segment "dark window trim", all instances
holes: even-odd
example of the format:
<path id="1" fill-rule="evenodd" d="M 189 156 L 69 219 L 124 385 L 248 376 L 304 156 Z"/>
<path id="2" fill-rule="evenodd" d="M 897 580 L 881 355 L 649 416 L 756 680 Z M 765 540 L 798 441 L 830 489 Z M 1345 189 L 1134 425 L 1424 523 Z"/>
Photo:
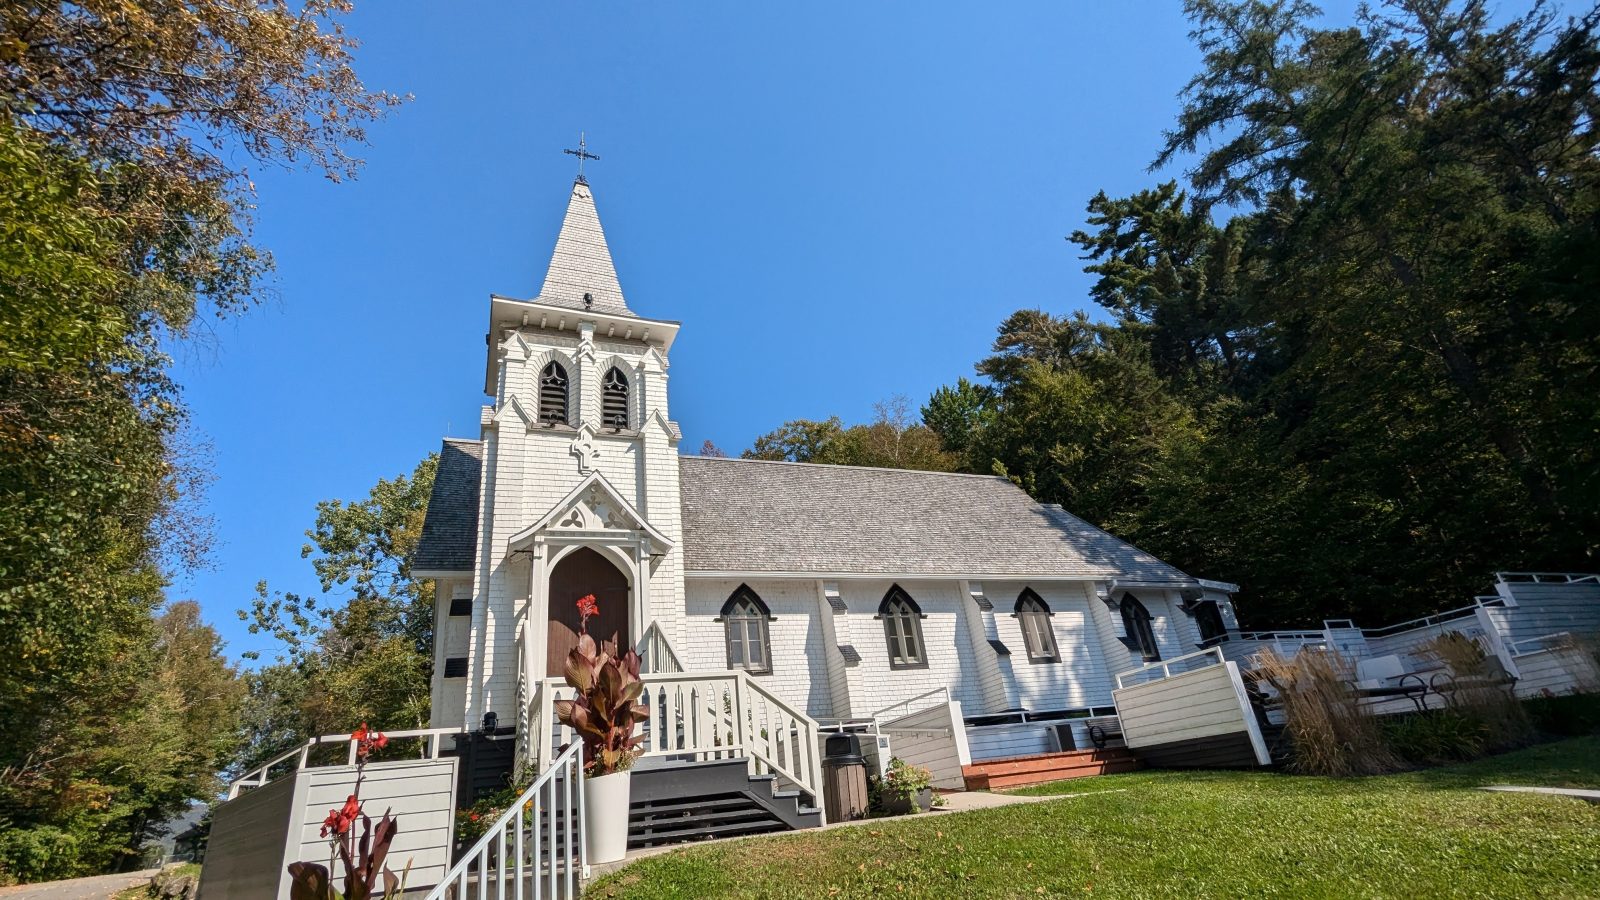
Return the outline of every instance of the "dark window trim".
<path id="1" fill-rule="evenodd" d="M 570 379 L 566 370 L 558 361 L 553 360 L 541 370 L 538 387 L 538 406 L 537 419 L 541 425 L 569 425 L 571 400 L 570 391 Z M 553 390 L 559 388 L 561 404 L 559 411 L 546 408 L 547 387 Z"/>
<path id="2" fill-rule="evenodd" d="M 629 430 L 631 426 L 630 382 L 626 374 L 617 366 L 613 365 L 606 372 L 602 378 L 602 427 Z M 622 411 L 620 424 L 614 419 L 606 421 L 606 408 L 613 404 L 618 398 L 619 390 Z M 613 375 L 620 383 L 620 387 L 611 383 Z"/>
<path id="3" fill-rule="evenodd" d="M 1159 645 L 1153 631 L 1153 620 L 1148 610 L 1140 600 L 1131 593 L 1126 593 L 1121 601 L 1120 610 L 1127 636 L 1124 641 L 1131 649 L 1141 654 L 1145 662 L 1152 662 L 1161 660 Z"/>
<path id="4" fill-rule="evenodd" d="M 1200 634 L 1202 645 L 1227 635 L 1227 625 L 1222 617 L 1220 605 L 1216 601 L 1203 600 L 1194 604 L 1188 611 Z M 1213 633 L 1207 634 L 1208 629 Z"/>
<path id="5" fill-rule="evenodd" d="M 891 670 L 928 669 L 928 648 L 921 626 L 921 620 L 927 618 L 913 598 L 897 584 L 893 584 L 880 603 L 877 618 L 884 621 L 886 649 Z M 909 660 L 904 652 L 896 646 L 897 642 L 903 645 L 908 643 L 914 645 L 916 660 Z M 898 629 L 909 629 L 905 634 L 896 634 Z M 901 606 L 905 612 L 895 611 L 896 605 Z"/>
<path id="6" fill-rule="evenodd" d="M 775 620 L 769 608 L 756 592 L 746 584 L 741 584 L 729 597 L 714 621 L 724 623 L 724 640 L 725 660 L 728 668 L 742 670 L 752 675 L 762 675 L 771 674 L 773 670 L 772 646 L 769 622 Z M 762 653 L 762 664 L 760 668 L 752 668 L 749 664 L 748 633 L 741 634 L 738 639 L 745 644 L 742 662 L 734 663 L 732 651 L 734 640 L 733 629 L 737 627 L 743 629 L 753 623 L 758 627 L 760 648 Z M 738 614 L 741 604 L 746 604 L 760 614 L 755 616 Z"/>
<path id="7" fill-rule="evenodd" d="M 1062 662 L 1059 647 L 1051 622 L 1053 612 L 1045 601 L 1030 588 L 1025 587 L 1016 600 L 1012 616 L 1017 619 L 1023 638 L 1026 656 L 1031 664 L 1053 664 Z M 1035 619 L 1043 619 L 1042 625 L 1037 625 L 1035 629 L 1044 638 L 1045 646 L 1036 647 L 1034 638 L 1030 635 L 1029 623 Z M 1035 608 L 1025 608 L 1031 603 Z"/>

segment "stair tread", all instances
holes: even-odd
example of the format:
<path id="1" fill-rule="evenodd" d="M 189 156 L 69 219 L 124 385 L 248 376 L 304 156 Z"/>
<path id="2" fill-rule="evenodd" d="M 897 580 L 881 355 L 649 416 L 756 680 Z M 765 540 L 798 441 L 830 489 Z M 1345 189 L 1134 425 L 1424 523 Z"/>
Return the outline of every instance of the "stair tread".
<path id="1" fill-rule="evenodd" d="M 726 834 L 743 831 L 758 831 L 784 829 L 783 823 L 774 820 L 763 822 L 750 822 L 708 827 L 678 833 L 664 832 L 643 836 L 645 843 L 683 842 L 671 840 L 675 838 L 684 838 L 693 839 L 718 834 Z"/>

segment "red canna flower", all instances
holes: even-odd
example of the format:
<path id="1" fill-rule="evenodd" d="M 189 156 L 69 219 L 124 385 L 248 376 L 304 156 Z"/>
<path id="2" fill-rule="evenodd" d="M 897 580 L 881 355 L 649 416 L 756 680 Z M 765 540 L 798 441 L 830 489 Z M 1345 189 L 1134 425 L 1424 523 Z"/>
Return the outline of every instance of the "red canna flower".
<path id="1" fill-rule="evenodd" d="M 348 815 L 349 801 L 344 810 L 330 810 L 321 827 L 320 836 L 326 838 L 331 834 L 336 836 L 345 834 L 349 831 L 355 819 L 359 814 L 359 805 L 355 815 Z M 352 796 L 352 800 L 356 799 Z"/>
<path id="2" fill-rule="evenodd" d="M 596 598 L 594 594 L 588 594 L 580 598 L 577 602 L 577 607 L 581 617 L 585 619 L 598 615 L 598 606 Z"/>
<path id="3" fill-rule="evenodd" d="M 370 729 L 365 722 L 351 734 L 351 740 L 355 742 L 358 759 L 363 760 L 375 749 L 380 749 L 387 746 L 388 740 L 387 735 L 374 729 Z"/>

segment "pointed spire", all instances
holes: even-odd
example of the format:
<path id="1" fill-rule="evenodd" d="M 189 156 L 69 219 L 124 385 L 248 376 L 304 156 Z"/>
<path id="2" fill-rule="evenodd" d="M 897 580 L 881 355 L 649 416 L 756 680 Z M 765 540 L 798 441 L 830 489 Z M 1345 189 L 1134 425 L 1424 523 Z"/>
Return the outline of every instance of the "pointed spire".
<path id="1" fill-rule="evenodd" d="M 537 300 L 580 309 L 590 308 L 597 312 L 633 315 L 626 305 L 589 186 L 580 178 L 574 185 L 552 258 Z M 593 302 L 585 303 L 587 293 Z"/>

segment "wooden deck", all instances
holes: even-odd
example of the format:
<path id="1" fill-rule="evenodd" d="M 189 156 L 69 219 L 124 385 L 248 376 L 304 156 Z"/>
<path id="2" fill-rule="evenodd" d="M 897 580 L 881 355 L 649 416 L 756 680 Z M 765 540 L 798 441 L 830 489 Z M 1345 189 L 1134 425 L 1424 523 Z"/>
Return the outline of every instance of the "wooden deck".
<path id="1" fill-rule="evenodd" d="M 967 790 L 989 790 L 1019 787 L 1052 781 L 1134 771 L 1143 766 L 1127 749 L 1110 748 L 1040 754 L 983 761 L 962 767 Z"/>

